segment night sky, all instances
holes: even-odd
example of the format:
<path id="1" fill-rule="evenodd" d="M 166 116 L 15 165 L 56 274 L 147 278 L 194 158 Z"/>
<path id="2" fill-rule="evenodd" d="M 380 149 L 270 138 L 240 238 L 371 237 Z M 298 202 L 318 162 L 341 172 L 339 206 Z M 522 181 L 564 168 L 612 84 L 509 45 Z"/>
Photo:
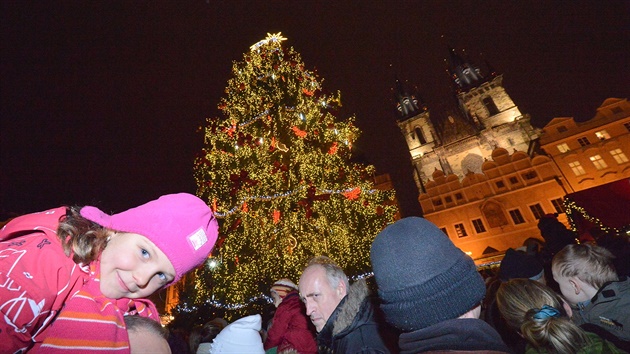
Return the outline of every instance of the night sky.
<path id="1" fill-rule="evenodd" d="M 377 167 L 377 172 L 391 174 L 404 215 L 420 215 L 406 144 L 396 124 L 392 90 L 396 76 L 417 88 L 430 109 L 452 101 L 450 83 L 443 69 L 449 46 L 462 50 L 484 70 L 486 59 L 504 78 L 504 86 L 522 112 L 531 114 L 534 125 L 541 127 L 553 117 L 567 116 L 582 120 L 593 117 L 596 109 L 608 97 L 630 98 L 630 2 L 502 1 L 249 1 L 167 2 L 113 1 L 39 2 L 1 1 L 0 94 L 0 216 L 37 211 L 65 204 L 92 204 L 110 212 L 119 212 L 167 193 L 196 191 L 192 171 L 194 155 L 201 149 L 203 137 L 199 130 L 206 117 L 218 116 L 217 105 L 224 92 L 233 61 L 240 60 L 249 47 L 270 33 L 281 32 L 301 55 L 308 68 L 316 68 L 328 91 L 340 90 L 344 107 L 339 118 L 354 115 L 363 135 L 355 144 L 358 154 Z"/>

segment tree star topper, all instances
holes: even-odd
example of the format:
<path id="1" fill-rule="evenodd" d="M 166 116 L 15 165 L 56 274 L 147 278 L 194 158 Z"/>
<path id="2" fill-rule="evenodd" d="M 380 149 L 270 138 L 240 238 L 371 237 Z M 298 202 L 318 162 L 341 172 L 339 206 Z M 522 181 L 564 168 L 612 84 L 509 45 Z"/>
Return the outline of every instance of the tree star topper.
<path id="1" fill-rule="evenodd" d="M 267 33 L 267 37 L 251 46 L 250 48 L 252 51 L 256 50 L 261 46 L 268 44 L 271 42 L 276 42 L 278 43 L 287 39 L 287 38 L 282 37 L 281 32 L 277 32 L 279 33 L 273 34 Z"/>

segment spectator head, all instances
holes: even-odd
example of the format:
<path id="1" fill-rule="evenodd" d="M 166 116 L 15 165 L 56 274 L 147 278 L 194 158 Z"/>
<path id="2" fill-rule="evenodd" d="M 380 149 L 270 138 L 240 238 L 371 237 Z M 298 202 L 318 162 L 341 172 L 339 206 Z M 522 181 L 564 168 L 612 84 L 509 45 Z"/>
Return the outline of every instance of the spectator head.
<path id="1" fill-rule="evenodd" d="M 264 354 L 265 352 L 260 332 L 262 325 L 262 319 L 259 314 L 244 317 L 230 324 L 226 327 L 214 338 L 210 351 L 211 354 Z"/>
<path id="2" fill-rule="evenodd" d="M 603 247 L 586 243 L 581 244 L 574 244 L 568 245 L 555 255 L 552 261 L 552 272 L 554 280 L 558 283 L 561 291 L 566 300 L 573 305 L 582 302 L 590 300 L 605 283 L 611 281 L 617 281 L 618 277 L 613 263 L 614 257 L 611 252 Z"/>
<path id="3" fill-rule="evenodd" d="M 305 304 L 307 317 L 308 315 L 319 333 L 341 301 L 347 294 L 349 287 L 349 283 L 346 275 L 342 269 L 327 257 L 320 256 L 310 260 L 299 281 L 299 290 L 301 299 Z"/>
<path id="4" fill-rule="evenodd" d="M 418 217 L 407 217 L 388 226 L 376 236 L 371 248 L 370 256 L 379 295 L 382 301 L 381 307 L 388 322 L 406 333 L 431 326 L 440 322 L 461 317 L 479 317 L 481 303 L 485 294 L 485 284 L 472 259 L 455 246 L 442 231 L 426 219 Z"/>
<path id="5" fill-rule="evenodd" d="M 516 278 L 526 278 L 539 281 L 544 281 L 544 275 L 542 262 L 535 255 L 529 255 L 524 252 L 509 248 L 500 264 L 498 276 L 499 276 L 500 280 L 504 282 Z"/>
<path id="6" fill-rule="evenodd" d="M 510 327 L 516 331 L 536 349 L 542 352 L 557 353 L 576 353 L 586 344 L 587 338 L 584 331 L 570 321 L 571 309 L 552 289 L 541 283 L 528 279 L 513 279 L 501 284 L 497 292 L 497 303 L 499 311 Z"/>
<path id="7" fill-rule="evenodd" d="M 125 324 L 127 328 L 131 353 L 134 354 L 146 353 L 165 354 L 170 354 L 171 352 L 169 345 L 167 341 L 168 333 L 157 321 L 144 317 L 136 315 L 130 315 L 124 317 Z"/>
<path id="8" fill-rule="evenodd" d="M 284 278 L 275 282 L 272 286 L 270 292 L 272 297 L 274 301 L 274 304 L 277 308 L 279 305 L 286 296 L 288 294 L 293 291 L 297 291 L 297 286 L 289 279 Z"/>

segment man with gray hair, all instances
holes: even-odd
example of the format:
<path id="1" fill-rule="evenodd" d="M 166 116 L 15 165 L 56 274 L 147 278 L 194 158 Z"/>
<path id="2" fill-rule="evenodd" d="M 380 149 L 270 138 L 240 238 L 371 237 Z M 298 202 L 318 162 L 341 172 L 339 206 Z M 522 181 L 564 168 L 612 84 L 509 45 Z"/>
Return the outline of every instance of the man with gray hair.
<path id="1" fill-rule="evenodd" d="M 310 260 L 299 281 L 299 288 L 300 296 L 306 306 L 306 313 L 310 318 L 317 331 L 318 353 L 390 353 L 381 334 L 387 329 L 381 327 L 375 320 L 374 309 L 369 298 L 367 285 L 364 280 L 359 280 L 350 287 L 346 273 L 328 257 L 320 256 Z"/>

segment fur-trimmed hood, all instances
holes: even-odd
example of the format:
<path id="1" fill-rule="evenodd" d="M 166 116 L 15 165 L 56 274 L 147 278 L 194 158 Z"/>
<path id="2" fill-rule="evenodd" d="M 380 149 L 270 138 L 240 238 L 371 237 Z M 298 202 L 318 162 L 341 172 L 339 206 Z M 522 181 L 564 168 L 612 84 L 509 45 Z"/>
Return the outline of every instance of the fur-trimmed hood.
<path id="1" fill-rule="evenodd" d="M 334 320 L 332 333 L 334 337 L 351 326 L 360 317 L 361 308 L 364 307 L 364 300 L 368 297 L 369 293 L 366 281 L 363 278 L 353 283 L 349 288 L 349 290 L 344 302 L 340 306 L 339 312 Z"/>

